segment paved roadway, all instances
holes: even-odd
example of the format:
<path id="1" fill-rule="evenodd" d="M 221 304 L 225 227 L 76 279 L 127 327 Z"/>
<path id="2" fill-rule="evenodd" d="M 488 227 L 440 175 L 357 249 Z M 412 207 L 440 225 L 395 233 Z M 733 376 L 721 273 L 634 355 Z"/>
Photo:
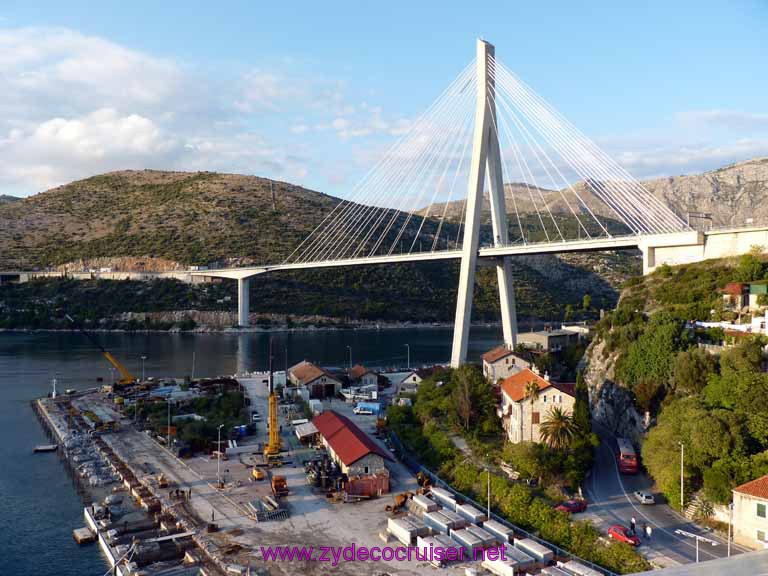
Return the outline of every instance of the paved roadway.
<path id="1" fill-rule="evenodd" d="M 699 545 L 699 558 L 701 562 L 727 556 L 727 541 L 711 531 L 696 525 L 678 514 L 667 504 L 641 505 L 634 497 L 633 492 L 637 490 L 652 491 L 653 482 L 646 474 L 624 475 L 619 474 L 615 453 L 615 439 L 610 433 L 596 428 L 602 441 L 596 452 L 595 465 L 585 483 L 586 496 L 589 502 L 589 510 L 583 515 L 590 517 L 605 532 L 610 525 L 616 523 L 629 526 L 631 517 L 635 516 L 639 530 L 644 522 L 653 527 L 650 541 L 643 538 L 640 552 L 657 565 L 665 567 L 696 562 L 696 535 L 700 536 Z M 731 555 L 738 554 L 747 550 L 731 543 Z"/>

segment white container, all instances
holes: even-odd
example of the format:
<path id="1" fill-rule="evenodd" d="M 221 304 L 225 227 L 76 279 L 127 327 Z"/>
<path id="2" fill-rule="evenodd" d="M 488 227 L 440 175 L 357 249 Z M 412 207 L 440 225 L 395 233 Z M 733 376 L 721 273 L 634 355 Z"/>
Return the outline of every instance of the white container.
<path id="1" fill-rule="evenodd" d="M 456 511 L 456 501 L 453 497 L 452 493 L 444 489 L 437 487 L 432 487 L 430 490 L 432 497 L 439 503 L 446 508 L 450 509 L 452 511 Z"/>
<path id="2" fill-rule="evenodd" d="M 495 560 L 484 559 L 481 564 L 481 567 L 498 576 L 515 576 L 515 566 L 499 559 Z"/>
<path id="3" fill-rule="evenodd" d="M 446 533 L 453 527 L 450 519 L 438 511 L 424 513 L 423 520 L 425 525 L 438 532 Z"/>
<path id="4" fill-rule="evenodd" d="M 404 520 L 412 527 L 412 529 L 416 536 L 424 536 L 429 534 L 430 530 L 423 521 L 423 520 L 415 516 L 409 514 Z"/>
<path id="5" fill-rule="evenodd" d="M 526 538 L 522 539 L 514 539 L 514 547 L 524 552 L 541 562 L 548 562 L 552 560 L 554 555 L 553 551 L 530 538 Z"/>
<path id="6" fill-rule="evenodd" d="M 537 560 L 522 550 L 516 548 L 512 545 L 508 543 L 504 545 L 504 554 L 507 562 L 515 565 L 516 567 L 521 568 L 534 564 Z"/>
<path id="7" fill-rule="evenodd" d="M 477 526 L 473 525 L 468 525 L 466 529 L 478 538 L 481 542 L 482 547 L 489 547 L 494 546 L 497 540 L 496 537 L 489 532 Z"/>
<path id="8" fill-rule="evenodd" d="M 483 529 L 484 529 L 492 534 L 501 542 L 512 542 L 514 538 L 514 531 L 498 521 L 492 520 L 485 520 L 482 525 Z"/>
<path id="9" fill-rule="evenodd" d="M 421 509 L 425 512 L 430 512 L 438 510 L 438 504 L 434 501 L 421 494 L 413 495 L 412 502 Z"/>
<path id="10" fill-rule="evenodd" d="M 469 558 L 473 558 L 473 551 L 477 548 L 481 548 L 483 544 L 481 539 L 465 528 L 459 529 L 452 529 L 449 533 L 452 540 L 453 540 L 466 550 L 469 555 Z"/>
<path id="11" fill-rule="evenodd" d="M 602 573 L 594 569 L 584 565 L 576 561 L 572 560 L 561 565 L 561 567 L 568 575 L 585 576 L 603 576 Z"/>
<path id="12" fill-rule="evenodd" d="M 438 512 L 450 521 L 449 528 L 453 528 L 458 529 L 465 527 L 467 524 L 467 520 L 456 513 L 446 509 L 444 509 Z"/>
<path id="13" fill-rule="evenodd" d="M 398 518 L 389 518 L 388 520 L 387 531 L 399 541 L 407 546 L 411 546 L 416 535 L 414 527 L 410 523 Z"/>
<path id="14" fill-rule="evenodd" d="M 430 536 L 425 537 L 418 537 L 416 545 L 422 555 L 429 555 L 431 548 L 441 547 L 445 548 L 445 546 L 438 541 L 436 537 Z M 444 565 L 445 561 L 438 561 L 433 559 L 430 563 L 437 567 Z"/>
<path id="15" fill-rule="evenodd" d="M 482 522 L 486 517 L 484 513 L 480 510 L 470 504 L 467 503 L 463 504 L 457 505 L 455 511 L 469 521 L 476 524 Z"/>
<path id="16" fill-rule="evenodd" d="M 572 576 L 572 573 L 567 572 L 561 568 L 551 566 L 543 569 L 539 574 L 546 576 Z"/>

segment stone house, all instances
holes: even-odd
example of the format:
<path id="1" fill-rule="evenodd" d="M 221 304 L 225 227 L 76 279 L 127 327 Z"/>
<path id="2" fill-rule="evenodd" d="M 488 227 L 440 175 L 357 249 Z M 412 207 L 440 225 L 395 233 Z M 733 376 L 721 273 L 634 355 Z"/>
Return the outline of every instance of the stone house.
<path id="1" fill-rule="evenodd" d="M 378 381 L 379 379 L 378 374 L 362 365 L 359 364 L 352 367 L 349 371 L 349 379 L 351 384 L 355 386 L 371 386 L 378 385 Z"/>
<path id="2" fill-rule="evenodd" d="M 546 351 L 557 352 L 579 343 L 580 336 L 578 332 L 561 329 L 552 329 L 548 328 L 540 331 L 526 332 L 518 334 L 517 340 L 518 344 L 535 349 Z"/>
<path id="3" fill-rule="evenodd" d="M 741 485 L 733 489 L 733 536 L 736 543 L 755 549 L 768 549 L 768 474 L 759 478 Z"/>
<path id="4" fill-rule="evenodd" d="M 516 353 L 505 346 L 501 345 L 490 350 L 482 355 L 483 374 L 491 383 L 495 384 L 500 379 L 504 379 L 520 371 L 525 368 L 531 368 L 533 364 L 532 360 L 520 354 Z"/>
<path id="5" fill-rule="evenodd" d="M 351 494 L 372 496 L 389 492 L 389 483 L 390 475 L 384 461 L 392 461 L 391 456 L 348 418 L 332 410 L 327 410 L 315 417 L 312 421 L 318 431 L 321 442 L 331 457 L 339 466 L 342 472 L 348 476 L 346 490 Z"/>
<path id="6" fill-rule="evenodd" d="M 305 360 L 289 368 L 288 373 L 288 380 L 293 386 L 303 388 L 308 390 L 310 398 L 319 398 L 332 397 L 340 392 L 342 385 L 341 380 L 337 378 L 322 368 L 312 363 Z"/>
<path id="7" fill-rule="evenodd" d="M 501 402 L 497 412 L 502 421 L 503 428 L 509 441 L 516 444 L 525 441 L 540 442 L 540 424 L 546 420 L 550 412 L 554 407 L 558 407 L 568 414 L 572 414 L 575 402 L 575 385 L 571 383 L 555 383 L 533 371 L 526 368 L 502 381 L 501 386 Z M 526 384 L 532 381 L 537 384 L 538 390 L 533 399 L 526 397 Z"/>

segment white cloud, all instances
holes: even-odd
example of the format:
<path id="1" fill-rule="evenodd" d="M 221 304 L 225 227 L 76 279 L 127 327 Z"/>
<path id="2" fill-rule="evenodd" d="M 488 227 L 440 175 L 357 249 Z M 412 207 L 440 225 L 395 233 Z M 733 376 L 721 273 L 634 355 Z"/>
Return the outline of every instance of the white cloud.
<path id="1" fill-rule="evenodd" d="M 706 128 L 719 127 L 742 132 L 749 131 L 762 131 L 768 128 L 768 113 L 754 113 L 742 112 L 734 110 L 714 109 L 707 110 L 694 110 L 682 112 L 678 116 L 679 121 L 685 126 Z"/>
<path id="2" fill-rule="evenodd" d="M 53 118 L 40 123 L 12 130 L 7 137 L 0 142 L 0 155 L 5 159 L 0 171 L 0 180 L 8 183 L 33 184 L 39 189 L 51 187 L 73 179 L 109 170 L 125 168 L 142 168 L 162 160 L 171 160 L 177 148 L 176 141 L 148 118 L 134 114 L 121 116 L 115 109 L 103 108 L 83 116 L 68 118 Z"/>

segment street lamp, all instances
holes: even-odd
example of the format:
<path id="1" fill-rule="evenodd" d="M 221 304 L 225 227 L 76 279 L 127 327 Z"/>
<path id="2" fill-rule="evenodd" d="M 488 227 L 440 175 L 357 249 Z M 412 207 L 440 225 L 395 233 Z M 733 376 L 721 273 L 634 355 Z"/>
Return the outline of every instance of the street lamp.
<path id="1" fill-rule="evenodd" d="M 351 372 L 352 362 L 352 350 L 351 346 L 347 345 L 346 347 L 349 353 L 349 369 Z"/>
<path id="2" fill-rule="evenodd" d="M 729 517 L 728 528 L 727 551 L 727 557 L 729 558 L 731 554 L 731 544 L 732 524 L 732 520 L 734 505 L 732 501 L 729 505 Z"/>
<path id="3" fill-rule="evenodd" d="M 407 369 L 410 370 L 410 349 L 409 344 L 406 343 L 404 346 L 406 347 L 407 351 Z"/>
<path id="4" fill-rule="evenodd" d="M 679 443 L 681 449 L 680 458 L 680 493 L 681 514 L 684 510 L 684 444 L 680 441 Z"/>
<path id="5" fill-rule="evenodd" d="M 141 367 L 142 381 L 145 381 L 145 361 L 147 358 L 147 356 L 142 354 L 141 359 L 141 363 L 142 361 Z"/>
<path id="6" fill-rule="evenodd" d="M 226 425 L 222 424 L 218 426 L 217 456 L 217 488 L 221 488 L 221 476 L 220 472 L 221 452 L 221 430 Z"/>
<path id="7" fill-rule="evenodd" d="M 167 401 L 167 447 L 170 451 L 171 445 L 171 401 L 170 392 Z"/>
<path id="8" fill-rule="evenodd" d="M 491 520 L 491 494 L 490 475 L 490 471 L 488 468 L 484 468 L 487 474 L 487 516 L 488 520 Z"/>

